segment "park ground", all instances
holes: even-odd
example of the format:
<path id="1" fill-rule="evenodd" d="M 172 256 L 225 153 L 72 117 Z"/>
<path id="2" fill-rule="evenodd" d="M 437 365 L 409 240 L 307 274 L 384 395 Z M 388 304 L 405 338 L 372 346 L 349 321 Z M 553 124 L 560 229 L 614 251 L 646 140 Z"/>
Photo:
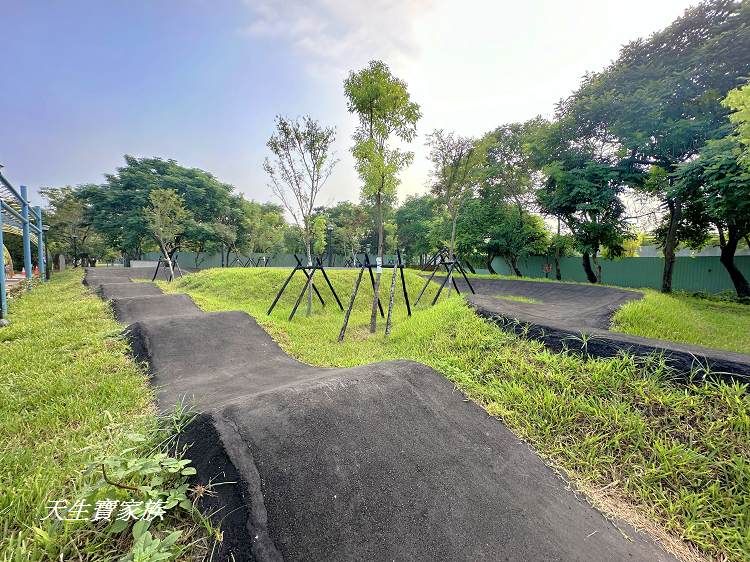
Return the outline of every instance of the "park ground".
<path id="1" fill-rule="evenodd" d="M 171 473 L 165 450 L 179 417 L 157 418 L 153 404 L 154 398 L 143 369 L 131 359 L 128 346 L 120 336 L 122 327 L 114 320 L 107 304 L 83 287 L 81 270 L 56 274 L 51 282 L 36 285 L 31 292 L 12 299 L 10 308 L 11 326 L 0 329 L 0 537 L 0 561 L 56 560 L 119 560 L 136 548 L 131 524 L 120 530 L 107 522 L 59 521 L 47 510 L 52 501 L 68 501 L 69 506 L 79 500 L 94 506 L 99 499 L 138 499 L 141 495 L 108 485 L 102 478 L 101 462 L 109 466 L 109 477 L 124 485 L 138 487 L 151 484 L 153 478 L 161 478 L 159 489 L 171 492 L 184 483 L 182 477 Z M 152 523 L 149 536 L 163 539 L 176 530 L 182 531 L 176 544 L 167 548 L 162 541 L 156 550 L 183 553 L 205 549 L 206 540 L 187 509 L 176 515 L 170 511 L 162 522 Z"/>
<path id="2" fill-rule="evenodd" d="M 750 400 L 743 386 L 714 383 L 697 386 L 677 386 L 669 382 L 669 373 L 656 361 L 647 364 L 628 357 L 605 360 L 584 360 L 575 356 L 551 353 L 535 342 L 523 341 L 478 318 L 459 296 L 444 299 L 432 308 L 421 302 L 413 317 L 408 320 L 400 291 L 396 291 L 393 332 L 386 338 L 381 323 L 377 335 L 368 334 L 372 290 L 365 278 L 343 343 L 336 343 L 343 317 L 320 279 L 321 292 L 328 305 L 324 308 L 315 302 L 312 315 L 306 318 L 303 307 L 291 322 L 286 319 L 302 285 L 300 273 L 270 317 L 265 312 L 288 272 L 280 269 L 232 269 L 208 270 L 162 286 L 163 290 L 188 293 L 205 311 L 244 310 L 256 319 L 286 351 L 305 363 L 319 366 L 346 367 L 393 359 L 412 359 L 432 366 L 531 445 L 565 476 L 572 479 L 601 510 L 627 518 L 638 527 L 648 528 L 685 559 L 695 558 L 695 552 L 722 559 L 750 561 L 750 511 L 746 505 L 750 492 Z M 356 271 L 329 271 L 334 286 L 346 307 L 356 276 Z M 406 271 L 410 295 L 414 298 L 424 281 L 414 272 Z M 391 277 L 388 271 L 383 278 L 383 289 L 389 290 Z"/>
<path id="3" fill-rule="evenodd" d="M 616 514 L 653 533 L 684 559 L 750 560 L 750 508 L 750 399 L 744 387 L 719 383 L 676 387 L 658 361 L 643 363 L 628 357 L 605 360 L 586 360 L 570 355 L 550 353 L 537 343 L 521 340 L 480 319 L 455 295 L 431 307 L 421 304 L 409 320 L 398 289 L 392 335 L 370 334 L 367 329 L 372 292 L 365 278 L 344 343 L 336 343 L 343 316 L 321 282 L 326 308 L 315 303 L 311 317 L 305 317 L 304 304 L 293 321 L 286 320 L 302 281 L 296 278 L 271 317 L 265 312 L 288 271 L 273 268 L 208 270 L 162 286 L 165 290 L 189 293 L 205 311 L 244 310 L 259 321 L 288 353 L 311 365 L 344 367 L 391 359 L 413 359 L 432 366 L 531 445 L 605 513 Z M 3 441 L 0 469 L 3 481 L 0 512 L 4 527 L 0 556 L 13 560 L 62 559 L 113 559 L 132 547 L 132 535 L 90 526 L 42 521 L 49 501 L 77 497 L 101 483 L 99 474 L 85 469 L 103 458 L 145 458 L 162 441 L 150 391 L 143 370 L 128 357 L 128 349 L 106 304 L 84 289 L 79 272 L 68 272 L 12 301 L 12 327 L 0 330 L 0 435 Z M 169 516 L 153 535 L 161 538 L 173 529 L 182 530 L 181 548 L 201 547 L 203 534 L 190 517 Z M 333 283 L 345 306 L 355 281 L 356 271 L 330 271 Z M 423 283 L 415 272 L 407 272 L 409 291 L 413 298 Z M 389 271 L 383 277 L 383 293 L 391 287 Z M 142 483 L 138 473 L 123 482 Z"/>

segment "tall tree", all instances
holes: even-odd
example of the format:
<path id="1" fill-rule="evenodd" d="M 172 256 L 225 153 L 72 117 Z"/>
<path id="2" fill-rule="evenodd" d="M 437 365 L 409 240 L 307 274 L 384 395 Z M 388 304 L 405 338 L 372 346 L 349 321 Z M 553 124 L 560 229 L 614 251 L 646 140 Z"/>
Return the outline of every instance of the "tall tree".
<path id="1" fill-rule="evenodd" d="M 475 139 L 459 136 L 452 132 L 447 133 L 441 129 L 437 129 L 427 137 L 427 145 L 430 149 L 429 157 L 433 165 L 432 174 L 432 192 L 446 209 L 450 218 L 449 258 L 454 259 L 456 231 L 456 226 L 460 211 L 465 202 L 475 194 L 480 178 L 480 173 L 484 160 L 484 150 Z M 447 281 L 449 294 L 452 286 L 452 270 Z"/>
<path id="2" fill-rule="evenodd" d="M 269 176 L 271 189 L 289 213 L 300 230 L 305 248 L 308 266 L 312 265 L 313 240 L 315 235 L 313 218 L 316 199 L 331 173 L 336 161 L 332 154 L 332 146 L 335 139 L 335 128 L 322 126 L 319 122 L 308 116 L 294 120 L 277 115 L 276 122 L 276 130 L 266 144 L 272 154 L 272 159 L 265 158 L 264 169 Z M 307 315 L 311 314 L 313 286 L 309 284 L 307 304 Z"/>
<path id="3" fill-rule="evenodd" d="M 76 267 L 79 256 L 91 254 L 90 237 L 97 236 L 86 217 L 87 213 L 87 203 L 82 194 L 84 187 L 65 186 L 60 188 L 42 188 L 39 193 L 48 200 L 44 221 L 50 228 L 46 238 L 48 248 L 53 255 L 62 254 L 71 259 L 71 263 Z"/>
<path id="4" fill-rule="evenodd" d="M 582 254 L 582 264 L 588 280 L 592 283 L 601 282 L 601 271 L 598 262 L 598 253 L 605 248 L 611 256 L 622 255 L 624 240 L 632 233 L 626 219 L 626 209 L 621 196 L 627 186 L 640 185 L 643 181 L 643 174 L 617 159 L 617 155 L 603 153 L 595 141 L 577 139 L 569 117 L 540 128 L 533 137 L 531 150 L 537 165 L 541 165 L 545 179 L 537 194 L 538 203 L 544 213 L 560 218 L 575 239 L 577 248 Z"/>
<path id="5" fill-rule="evenodd" d="M 100 186 L 85 186 L 82 192 L 88 203 L 86 219 L 107 241 L 111 246 L 121 251 L 127 259 L 139 256 L 152 237 L 145 219 L 144 210 L 149 203 L 149 193 L 156 189 L 173 189 L 183 200 L 185 207 L 190 210 L 192 218 L 186 225 L 177 242 L 176 250 L 183 243 L 205 234 L 201 225 L 221 222 L 231 210 L 232 204 L 231 193 L 234 187 L 219 181 L 211 174 L 199 169 L 180 166 L 176 161 L 157 158 L 139 158 L 125 155 L 125 166 L 118 168 L 115 173 L 106 175 L 106 183 Z"/>
<path id="6" fill-rule="evenodd" d="M 622 151 L 634 167 L 658 166 L 665 169 L 667 180 L 656 193 L 668 213 L 662 242 L 665 258 L 662 286 L 664 292 L 671 292 L 673 271 L 684 202 L 680 197 L 681 191 L 673 189 L 674 173 L 679 165 L 692 159 L 708 139 L 721 137 L 727 111 L 720 102 L 727 92 L 740 84 L 743 78 L 750 74 L 750 3 L 734 0 L 707 0 L 692 8 L 668 27 L 648 38 L 634 41 L 623 48 L 618 59 L 602 72 L 587 76 L 579 90 L 561 105 L 560 113 L 573 117 L 577 125 L 579 137 L 597 137 L 606 151 Z"/>
<path id="7" fill-rule="evenodd" d="M 363 184 L 362 190 L 365 197 L 374 199 L 378 217 L 378 244 L 377 257 L 378 263 L 371 317 L 370 332 L 374 333 L 376 328 L 380 283 L 385 241 L 385 226 L 383 214 L 383 199 L 389 196 L 394 196 L 399 182 L 398 173 L 413 161 L 413 154 L 388 145 L 392 135 L 404 142 L 411 142 L 416 134 L 416 125 L 421 115 L 419 105 L 411 100 L 405 82 L 392 75 L 387 65 L 380 61 L 371 61 L 367 67 L 357 72 L 351 72 L 343 84 L 349 112 L 356 114 L 360 124 L 354 134 L 354 144 L 352 151 L 356 161 L 356 168 Z"/>
<path id="8" fill-rule="evenodd" d="M 539 231 L 537 217 L 531 211 L 535 203 L 535 187 L 539 180 L 539 173 L 535 165 L 533 153 L 527 148 L 535 134 L 547 123 L 542 118 L 536 118 L 523 123 L 512 123 L 501 126 L 485 136 L 483 144 L 486 155 L 480 192 L 485 205 L 489 208 L 495 205 L 498 215 L 498 224 L 503 232 L 498 232 L 497 241 L 505 241 L 497 244 L 495 252 L 503 256 L 514 273 L 520 277 L 521 273 L 517 265 L 517 258 L 526 253 L 526 247 L 539 248 L 535 241 Z"/>
<path id="9" fill-rule="evenodd" d="M 734 262 L 734 256 L 740 243 L 750 235 L 750 168 L 743 163 L 741 157 L 741 148 L 736 138 L 731 136 L 711 141 L 701 150 L 699 157 L 679 167 L 675 175 L 677 180 L 674 184 L 675 195 L 686 201 L 684 218 L 694 226 L 703 229 L 707 238 L 709 228 L 715 228 L 719 235 L 720 261 L 726 270 L 739 297 L 750 298 L 750 286 L 747 280 Z"/>
<path id="10" fill-rule="evenodd" d="M 143 210 L 147 226 L 158 245 L 168 265 L 170 272 L 170 280 L 174 277 L 173 255 L 178 245 L 178 239 L 185 229 L 190 214 L 184 206 L 182 198 L 172 189 L 154 189 L 149 194 L 149 203 Z"/>

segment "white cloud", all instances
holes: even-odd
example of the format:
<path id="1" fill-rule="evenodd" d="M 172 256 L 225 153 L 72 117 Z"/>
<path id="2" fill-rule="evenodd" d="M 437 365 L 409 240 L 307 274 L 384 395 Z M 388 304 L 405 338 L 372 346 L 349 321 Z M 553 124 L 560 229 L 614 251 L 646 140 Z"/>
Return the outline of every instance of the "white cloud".
<path id="1" fill-rule="evenodd" d="M 321 91 L 321 108 L 300 108 L 299 113 L 310 113 L 339 127 L 338 154 L 342 158 L 327 189 L 333 199 L 357 199 L 359 185 L 348 150 L 354 118 L 346 113 L 341 83 L 349 70 L 361 68 L 372 58 L 386 61 L 396 75 L 407 81 L 413 99 L 422 105 L 423 117 L 419 125 L 420 136 L 411 146 L 416 155 L 414 165 L 402 175 L 401 195 L 424 191 L 428 170 L 424 137 L 434 128 L 452 129 L 464 135 L 479 135 L 503 123 L 528 119 L 538 114 L 551 115 L 557 101 L 573 92 L 585 72 L 598 70 L 616 57 L 622 44 L 654 32 L 679 17 L 692 0 L 632 0 L 628 2 L 529 0 L 523 2 L 483 0 L 370 0 L 291 0 L 283 3 L 270 0 L 246 0 L 255 20 L 245 30 L 251 37 L 288 44 L 308 74 L 309 85 Z"/>

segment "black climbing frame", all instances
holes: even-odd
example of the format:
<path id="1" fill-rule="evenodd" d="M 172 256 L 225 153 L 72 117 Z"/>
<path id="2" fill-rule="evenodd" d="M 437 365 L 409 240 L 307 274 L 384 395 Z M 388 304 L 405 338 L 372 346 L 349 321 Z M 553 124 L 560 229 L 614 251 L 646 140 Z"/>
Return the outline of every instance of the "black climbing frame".
<path id="1" fill-rule="evenodd" d="M 369 255 L 365 253 L 362 260 L 358 260 L 355 254 L 352 261 L 361 263 L 360 269 L 350 301 L 338 339 L 339 342 L 343 341 L 348 324 L 349 319 L 359 288 L 364 271 L 368 270 L 372 288 L 375 293 L 375 280 L 372 268 L 378 266 L 370 262 Z M 396 258 L 396 262 L 392 264 L 394 270 L 391 285 L 389 302 L 388 317 L 386 325 L 386 335 L 390 334 L 390 324 L 396 276 L 396 270 L 399 270 L 400 274 L 401 284 L 408 316 L 411 317 L 411 307 L 405 280 L 404 271 L 404 264 L 399 250 L 397 250 Z M 383 310 L 380 297 L 378 299 L 378 306 L 381 318 L 385 316 Z"/>
<path id="2" fill-rule="evenodd" d="M 303 265 L 299 258 L 295 253 L 294 257 L 297 264 L 284 282 L 266 314 L 270 315 L 287 287 L 296 273 L 301 270 L 307 279 L 297 299 L 288 319 L 292 320 L 310 284 L 322 306 L 325 306 L 325 302 L 313 281 L 316 271 L 320 271 L 324 278 L 340 309 L 344 310 L 339 298 L 327 274 L 320 258 L 316 257 L 312 265 Z"/>
<path id="3" fill-rule="evenodd" d="M 156 267 L 151 281 L 156 280 L 160 267 L 169 267 L 165 259 L 164 260 L 162 255 L 158 259 Z M 182 276 L 183 274 L 180 267 L 176 257 L 173 257 L 172 260 L 173 267 L 172 269 L 179 274 L 178 276 Z M 169 271 L 169 282 L 173 281 L 174 277 L 171 270 L 170 272 Z"/>
<path id="4" fill-rule="evenodd" d="M 259 256 L 255 259 L 251 256 L 249 256 L 243 261 L 241 254 L 235 251 L 235 258 L 228 267 L 234 267 L 236 263 L 239 267 L 268 267 L 271 261 L 272 257 L 266 256 Z"/>
<path id="5" fill-rule="evenodd" d="M 441 267 L 445 267 L 446 275 L 441 284 L 438 291 L 432 301 L 431 306 L 436 303 L 442 291 L 449 279 L 450 279 L 457 293 L 460 294 L 460 291 L 453 275 L 454 270 L 458 270 L 463 277 L 472 294 L 476 294 L 469 280 L 458 256 L 450 257 L 450 252 L 446 249 L 442 249 L 435 254 L 422 269 L 422 272 L 434 264 L 434 267 L 430 276 L 426 281 L 415 302 L 416 307 L 425 291 Z"/>

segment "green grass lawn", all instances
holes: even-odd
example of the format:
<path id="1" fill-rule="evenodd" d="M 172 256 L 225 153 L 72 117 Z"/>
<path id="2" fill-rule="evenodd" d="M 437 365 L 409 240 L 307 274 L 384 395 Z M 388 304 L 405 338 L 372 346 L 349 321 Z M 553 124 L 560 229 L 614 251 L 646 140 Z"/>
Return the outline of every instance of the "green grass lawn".
<path id="1" fill-rule="evenodd" d="M 574 356 L 549 353 L 538 343 L 519 340 L 477 317 L 457 295 L 432 307 L 422 304 L 411 319 L 407 319 L 402 298 L 397 290 L 393 333 L 385 338 L 381 322 L 377 335 L 368 332 L 371 289 L 365 277 L 344 343 L 336 343 L 343 317 L 320 280 L 319 286 L 328 303 L 324 310 L 316 303 L 312 316 L 305 317 L 303 308 L 291 323 L 286 319 L 302 283 L 301 273 L 270 318 L 265 312 L 288 271 L 273 268 L 243 269 L 211 269 L 162 286 L 174 292 L 187 292 L 206 311 L 243 310 L 255 317 L 286 351 L 308 364 L 343 367 L 391 359 L 413 359 L 435 367 L 494 416 L 502 419 L 515 433 L 527 440 L 549 461 L 575 480 L 605 512 L 618 513 L 658 534 L 685 558 L 691 558 L 683 539 L 705 554 L 735 560 L 750 561 L 750 398 L 743 387 L 718 384 L 689 387 L 672 386 L 657 362 L 645 366 L 630 358 L 585 361 Z M 344 304 L 348 303 L 356 271 L 330 271 L 330 276 Z M 407 272 L 412 301 L 423 283 L 415 272 Z M 390 271 L 383 278 L 384 296 L 390 284 Z"/>
<path id="2" fill-rule="evenodd" d="M 653 290 L 645 289 L 643 299 L 625 304 L 613 317 L 612 330 L 640 336 L 698 345 L 750 354 L 750 306 L 737 303 L 704 299 L 676 293 L 667 295 Z"/>
<path id="3" fill-rule="evenodd" d="M 509 301 L 530 304 L 540 304 L 538 300 L 530 297 L 513 295 L 496 295 L 494 298 L 501 300 L 505 300 Z"/>
<path id="4" fill-rule="evenodd" d="M 93 461 L 124 455 L 124 462 L 146 453 L 154 444 L 147 441 L 160 432 L 152 404 L 153 396 L 142 369 L 131 360 L 127 344 L 119 337 L 122 327 L 115 322 L 107 305 L 83 286 L 81 270 L 70 270 L 12 300 L 10 308 L 11 326 L 0 329 L 0 537 L 0 561 L 51 560 L 119 560 L 131 545 L 130 534 L 110 533 L 102 525 L 85 522 L 60 522 L 48 517 L 48 503 L 58 500 L 75 501 L 103 479 L 99 472 L 87 473 L 86 468 Z M 96 492 L 123 499 L 122 492 L 104 487 Z"/>

